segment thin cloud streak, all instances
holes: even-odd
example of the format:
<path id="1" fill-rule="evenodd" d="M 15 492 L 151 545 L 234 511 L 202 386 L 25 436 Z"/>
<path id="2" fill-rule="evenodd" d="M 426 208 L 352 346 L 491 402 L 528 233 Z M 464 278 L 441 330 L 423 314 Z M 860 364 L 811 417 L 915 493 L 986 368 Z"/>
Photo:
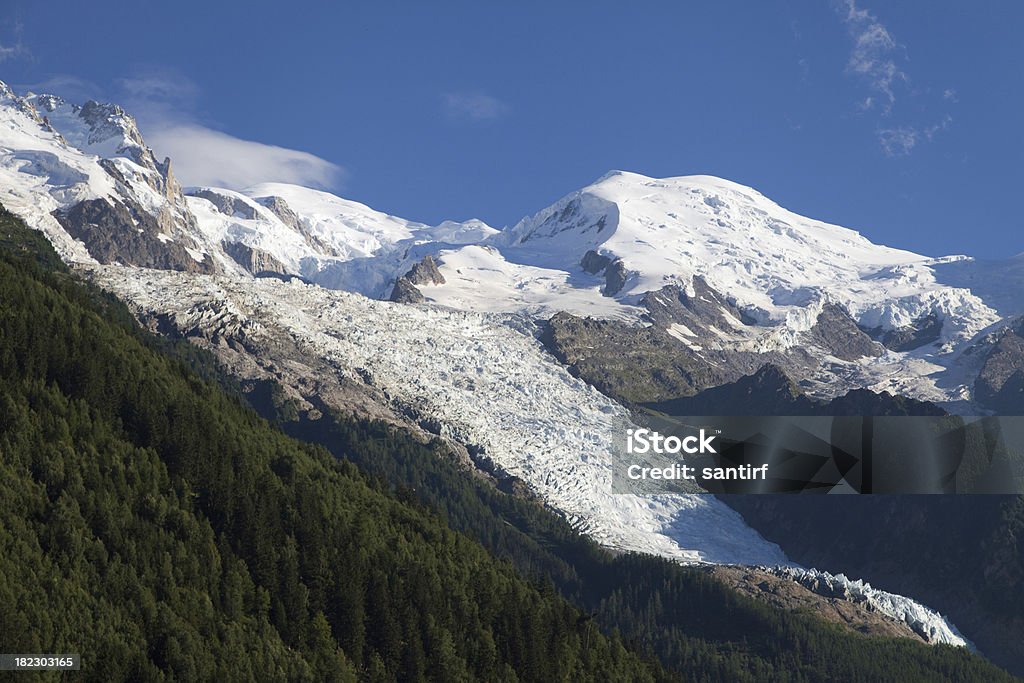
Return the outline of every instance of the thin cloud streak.
<path id="1" fill-rule="evenodd" d="M 190 79 L 176 70 L 145 68 L 117 80 L 118 98 L 129 112 L 134 115 L 147 142 L 159 156 L 171 156 L 175 173 L 183 184 L 225 187 L 238 190 L 261 182 L 277 182 L 297 184 L 326 190 L 339 189 L 349 175 L 344 168 L 310 153 L 270 144 L 242 139 L 210 127 L 201 122 L 195 112 L 201 93 L 199 87 Z"/>
<path id="2" fill-rule="evenodd" d="M 888 30 L 876 17 L 866 10 L 857 7 L 856 0 L 842 0 L 839 7 L 841 16 L 854 43 L 847 65 L 847 71 L 863 80 L 874 93 L 866 98 L 861 105 L 865 109 L 869 109 L 877 103 L 877 95 L 883 99 L 883 112 L 888 113 L 896 101 L 895 87 L 898 83 L 907 82 L 909 78 L 903 69 L 897 64 L 896 56 L 899 46 Z"/>
<path id="3" fill-rule="evenodd" d="M 195 124 L 177 124 L 165 121 L 150 128 L 145 134 L 148 143 L 162 155 L 171 156 L 175 174 L 185 184 L 224 187 L 231 189 L 240 189 L 264 182 L 283 182 L 323 189 L 337 188 L 346 176 L 344 169 L 313 154 L 292 149 L 242 139 Z"/>
<path id="4" fill-rule="evenodd" d="M 951 116 L 946 115 L 938 123 L 922 128 L 910 126 L 903 126 L 879 129 L 877 132 L 879 141 L 886 156 L 893 158 L 909 155 L 921 142 L 931 142 L 938 133 L 949 128 L 953 120 Z"/>
<path id="5" fill-rule="evenodd" d="M 937 123 L 925 126 L 920 124 L 897 124 L 890 121 L 897 101 L 897 91 L 901 85 L 909 84 L 910 78 L 902 65 L 904 59 L 902 47 L 875 15 L 857 5 L 857 0 L 837 0 L 835 7 L 853 42 L 846 68 L 847 73 L 864 83 L 868 92 L 858 105 L 860 113 L 875 111 L 880 118 L 876 136 L 884 154 L 891 158 L 907 156 L 924 142 L 931 142 L 938 133 L 949 128 L 953 120 L 947 113 Z M 941 93 L 942 107 L 958 102 L 955 90 L 948 88 Z M 921 97 L 921 93 L 912 91 L 905 91 L 912 98 Z"/>
<path id="6" fill-rule="evenodd" d="M 499 118 L 507 113 L 508 107 L 505 103 L 492 96 L 480 93 L 449 93 L 443 96 L 444 109 L 450 118 L 474 121 L 487 121 Z"/>

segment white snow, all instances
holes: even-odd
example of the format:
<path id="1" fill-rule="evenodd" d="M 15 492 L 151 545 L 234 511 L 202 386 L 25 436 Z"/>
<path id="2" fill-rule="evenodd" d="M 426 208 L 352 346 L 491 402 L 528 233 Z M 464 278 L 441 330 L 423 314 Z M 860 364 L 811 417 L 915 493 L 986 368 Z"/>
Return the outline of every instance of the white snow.
<path id="1" fill-rule="evenodd" d="M 281 331 L 305 349 L 331 362 L 349 380 L 360 381 L 367 376 L 399 407 L 409 406 L 442 422 L 444 434 L 479 447 L 502 468 L 519 477 L 578 528 L 610 548 L 661 555 L 681 562 L 757 565 L 807 584 L 813 579 L 844 590 L 882 612 L 905 623 L 932 642 L 970 646 L 950 621 L 912 599 L 878 590 L 865 583 L 793 566 L 777 546 L 750 529 L 736 512 L 710 495 L 641 496 L 612 493 L 610 463 L 612 443 L 632 424 L 625 409 L 571 375 L 545 352 L 520 318 L 383 302 L 299 282 L 195 275 L 118 266 L 101 266 L 90 269 L 98 283 L 144 310 L 171 314 L 183 328 L 215 316 L 229 316 L 252 335 L 269 330 Z"/>
<path id="2" fill-rule="evenodd" d="M 280 183 L 258 185 L 240 192 L 210 188 L 243 208 L 226 215 L 205 199 L 189 197 L 186 206 L 173 206 L 151 186 L 144 146 L 129 116 L 114 107 L 98 128 L 84 125 L 75 107 L 43 97 L 17 98 L 0 82 L 0 203 L 46 234 L 67 262 L 95 263 L 82 244 L 70 238 L 51 213 L 86 199 L 114 199 L 125 192 L 147 211 L 195 217 L 196 235 L 183 235 L 193 258 L 213 257 L 226 274 L 218 277 L 110 266 L 93 268 L 99 282 L 138 306 L 192 320 L 208 318 L 213 310 L 240 318 L 252 334 L 281 329 L 307 349 L 332 361 L 356 382 L 366 373 L 396 402 L 435 417 L 460 441 L 481 446 L 494 461 L 520 478 L 582 530 L 610 547 L 653 553 L 681 561 L 769 565 L 787 564 L 781 551 L 749 528 L 735 512 L 711 496 L 629 496 L 610 493 L 610 447 L 629 423 L 625 409 L 573 377 L 539 346 L 529 320 L 563 310 L 582 315 L 638 321 L 640 295 L 672 283 L 694 295 L 693 277 L 700 275 L 762 324 L 754 328 L 729 320 L 740 332 L 704 342 L 768 351 L 795 344 L 827 301 L 843 304 L 864 326 L 899 327 L 932 312 L 945 321 L 940 345 L 845 364 L 827 359 L 811 388 L 823 396 L 858 385 L 969 405 L 971 368 L 962 351 L 1006 316 L 1023 312 L 1024 257 L 989 264 L 961 257 L 935 259 L 872 244 L 856 232 L 792 214 L 750 188 L 703 175 L 658 180 L 616 171 L 502 232 L 478 220 L 427 225 L 398 218 L 324 192 Z M 429 253 L 437 258 L 447 283 L 420 287 L 431 306 L 392 305 L 341 290 L 386 297 L 395 278 Z M 279 260 L 287 270 L 323 286 L 247 277 L 222 248 L 223 242 L 242 242 Z M 862 586 L 854 587 L 885 608 L 921 622 L 937 642 L 957 642 L 954 627 L 916 603 Z M 625 288 L 613 296 L 603 295 L 604 276 L 584 273 L 579 262 L 588 249 L 622 261 L 629 273 Z M 261 204 L 269 197 L 282 197 L 299 219 L 290 225 Z M 675 324 L 668 333 L 699 352 L 692 330 Z M 104 157 L 125 181 L 123 187 L 99 163 Z M 179 240 L 181 232 L 158 234 L 160 241 Z M 42 109 L 57 133 L 41 120 Z"/>
<path id="3" fill-rule="evenodd" d="M 567 372 L 515 318 L 389 303 L 293 281 L 202 276 L 111 266 L 94 270 L 98 283 L 146 310 L 172 312 L 179 320 L 195 322 L 208 312 L 212 301 L 265 328 L 283 329 L 304 348 L 336 364 L 356 382 L 365 373 L 398 404 L 410 406 L 443 422 L 450 435 L 467 444 L 480 445 L 496 463 L 525 481 L 580 529 L 609 547 L 652 553 L 689 562 L 776 564 L 787 562 L 781 551 L 747 526 L 736 512 L 709 495 L 639 497 L 611 492 L 611 459 L 613 445 L 630 424 L 626 410 Z"/>

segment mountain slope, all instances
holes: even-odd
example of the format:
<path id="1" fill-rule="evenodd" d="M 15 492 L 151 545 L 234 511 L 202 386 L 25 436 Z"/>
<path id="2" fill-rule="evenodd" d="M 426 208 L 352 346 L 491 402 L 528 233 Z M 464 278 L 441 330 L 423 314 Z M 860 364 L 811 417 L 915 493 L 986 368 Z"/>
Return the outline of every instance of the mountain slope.
<path id="1" fill-rule="evenodd" d="M 739 378 L 770 362 L 778 364 L 816 398 L 832 398 L 859 386 L 902 393 L 972 411 L 974 379 L 991 351 L 984 345 L 1009 309 L 1006 296 L 989 306 L 994 286 L 977 295 L 964 286 L 978 271 L 972 261 L 931 260 L 869 244 L 850 231 L 794 216 L 745 187 L 701 177 L 660 180 L 614 173 L 501 234 L 478 222 L 424 227 L 306 187 L 272 185 L 236 192 L 207 187 L 180 192 L 165 161 L 159 163 L 134 133 L 128 115 L 109 105 L 70 107 L 44 97 L 17 98 L 8 92 L 2 106 L 7 127 L 0 127 L 0 170 L 15 208 L 51 238 L 70 262 L 123 263 L 188 273 L 162 273 L 113 265 L 93 270 L 100 282 L 123 295 L 159 330 L 187 334 L 242 352 L 268 372 L 287 376 L 292 359 L 280 349 L 299 349 L 360 394 L 372 411 L 410 416 L 513 475 L 582 528 L 612 547 L 643 550 L 689 561 L 785 562 L 785 558 L 714 499 L 632 500 L 607 493 L 607 444 L 623 429 L 624 410 L 566 374 L 534 340 L 549 313 L 570 311 L 602 318 L 608 334 L 563 338 L 559 343 L 577 353 L 570 366 L 605 371 L 609 360 L 593 350 L 647 336 L 657 354 L 617 355 L 616 385 L 601 386 L 607 395 L 630 401 L 674 399 Z M 391 306 L 302 284 L 252 280 L 253 275 L 305 281 L 382 297 L 406 274 L 431 271 L 439 263 L 436 277 L 416 278 L 405 298 L 470 310 Z M 629 384 L 638 370 L 658 380 L 654 397 Z M 841 260 L 847 248 L 856 256 L 852 265 Z"/>
<path id="2" fill-rule="evenodd" d="M 858 387 L 939 403 L 953 412 L 968 413 L 991 408 L 985 394 L 974 391 L 981 362 L 966 351 L 1024 311 L 1017 298 L 1005 294 L 1021 286 L 1020 259 L 983 263 L 963 256 L 932 258 L 873 244 L 852 230 L 799 216 L 744 186 L 704 175 L 659 179 L 615 171 L 500 232 L 478 221 L 431 226 L 391 216 L 324 192 L 283 184 L 262 184 L 241 192 L 198 187 L 182 192 L 167 161 L 158 161 L 126 111 L 109 104 L 71 105 L 52 95 L 17 96 L 5 86 L 0 91 L 0 179 L 5 203 L 49 236 L 65 259 L 76 262 L 120 263 L 194 272 L 292 277 L 377 298 L 438 304 L 463 310 L 522 314 L 543 320 L 560 313 L 611 320 L 630 328 L 650 326 L 671 336 L 668 346 L 694 358 L 704 382 L 673 382 L 678 394 L 637 396 L 634 400 L 664 400 L 736 379 L 768 362 L 779 364 L 818 398 L 831 398 Z M 402 277 L 429 255 L 439 267 L 434 281 L 412 285 Z M 666 317 L 658 299 L 689 300 Z M 712 305 L 702 305 L 703 291 L 712 292 Z"/>
<path id="3" fill-rule="evenodd" d="M 7 295 L 0 304 L 0 384 L 3 524 L 0 528 L 0 619 L 5 647 L 24 652 L 82 652 L 87 680 L 208 680 L 212 678 L 314 680 L 595 680 L 655 680 L 658 669 L 626 651 L 620 642 L 582 628 L 582 615 L 563 600 L 542 592 L 421 508 L 395 500 L 351 467 L 319 449 L 291 440 L 178 363 L 153 351 L 157 342 L 137 329 L 123 307 L 54 268 L 57 258 L 5 213 L 0 211 L 0 231 L 9 245 L 0 252 L 0 280 Z"/>
<path id="4" fill-rule="evenodd" d="M 348 465 L 336 463 L 322 451 L 290 440 L 177 362 L 155 352 L 154 346 L 194 355 L 140 332 L 121 305 L 75 282 L 43 240 L 0 211 L 0 280 L 11 295 L 1 303 L 0 376 L 3 527 L 0 531 L 0 616 L 5 642 L 21 650 L 83 652 L 85 680 L 287 679 L 292 680 L 654 680 L 667 677 L 591 627 L 587 617 L 545 591 L 534 588 L 420 507 L 399 502 Z M 805 680 L 995 681 L 1012 679 L 963 649 L 848 635 L 806 617 L 787 616 L 729 593 L 725 588 L 664 561 L 638 557 L 609 558 L 579 546 L 580 568 L 594 562 L 609 569 L 586 590 L 610 592 L 597 608 L 681 667 L 671 679 L 756 681 L 781 676 L 799 658 Z M 357 435 L 345 445 L 373 459 L 376 442 Z M 416 455 L 397 438 L 386 446 L 397 460 Z M 644 627 L 652 619 L 673 629 Z"/>

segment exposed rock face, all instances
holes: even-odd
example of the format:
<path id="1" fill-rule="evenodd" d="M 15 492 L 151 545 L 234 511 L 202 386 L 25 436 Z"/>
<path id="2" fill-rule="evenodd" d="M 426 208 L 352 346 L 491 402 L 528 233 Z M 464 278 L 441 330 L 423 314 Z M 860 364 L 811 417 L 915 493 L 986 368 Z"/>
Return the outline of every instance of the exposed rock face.
<path id="1" fill-rule="evenodd" d="M 285 275 L 287 271 L 285 267 L 281 262 L 265 251 L 251 247 L 239 242 L 227 242 L 223 244 L 224 252 L 250 273 L 256 276 L 269 275 Z"/>
<path id="2" fill-rule="evenodd" d="M 172 170 L 170 159 L 159 161 L 145 142 L 133 117 L 119 106 L 90 100 L 83 105 L 71 104 L 59 97 L 45 94 L 16 97 L 5 85 L 0 94 L 56 138 L 55 152 L 62 147 L 72 150 L 72 162 L 65 162 L 61 154 L 41 149 L 26 158 L 36 166 L 27 167 L 32 173 L 49 176 L 46 181 L 57 190 L 50 193 L 60 208 L 51 212 L 71 236 L 82 241 L 92 257 L 101 262 L 121 262 L 157 268 L 209 272 L 215 267 L 211 259 L 195 260 L 189 253 L 202 254 L 198 226 Z M 92 164 L 74 164 L 74 155 L 82 152 L 100 157 L 96 163 L 109 178 L 102 180 Z"/>
<path id="3" fill-rule="evenodd" d="M 593 250 L 589 250 L 584 255 L 581 261 L 581 266 L 587 273 L 596 274 L 602 271 L 611 263 L 611 259 Z"/>
<path id="4" fill-rule="evenodd" d="M 92 256 L 102 263 L 124 263 L 152 268 L 193 272 L 211 273 L 217 270 L 208 257 L 198 262 L 181 243 L 174 240 L 163 230 L 156 217 L 136 207 L 103 199 L 81 201 L 66 211 L 57 211 L 54 215 L 68 233 L 73 237 L 83 242 Z"/>
<path id="5" fill-rule="evenodd" d="M 759 568 L 726 566 L 717 566 L 705 570 L 734 590 L 780 609 L 809 613 L 854 632 L 869 636 L 909 638 L 925 642 L 930 642 L 905 622 L 899 621 L 848 595 L 828 595 L 817 592 L 794 581 Z"/>
<path id="6" fill-rule="evenodd" d="M 736 381 L 707 389 L 693 396 L 646 404 L 649 409 L 675 416 L 713 415 L 858 416 L 939 416 L 947 414 L 934 404 L 862 389 L 856 389 L 826 402 L 808 398 L 782 369 L 772 364 L 765 364 L 753 374 L 742 377 Z"/>
<path id="7" fill-rule="evenodd" d="M 670 398 L 693 393 L 699 389 L 733 379 L 706 358 L 690 352 L 662 329 L 652 326 L 635 326 L 616 321 L 577 317 L 567 313 L 558 313 L 548 321 L 542 335 L 543 344 L 574 374 L 609 396 L 630 403 Z"/>
<path id="8" fill-rule="evenodd" d="M 204 188 L 191 192 L 191 195 L 211 202 L 221 214 L 237 217 L 250 220 L 256 218 L 256 210 L 249 204 L 232 196 Z"/>
<path id="9" fill-rule="evenodd" d="M 298 214 L 294 212 L 284 198 L 276 196 L 257 197 L 255 201 L 275 214 L 280 220 L 303 236 L 304 240 L 314 249 L 326 254 L 338 255 L 337 251 L 312 231 Z"/>
<path id="10" fill-rule="evenodd" d="M 854 360 L 864 357 L 876 357 L 882 355 L 883 351 L 882 347 L 857 326 L 855 322 L 844 309 L 834 304 L 826 304 L 819 315 L 816 322 L 809 335 L 810 341 L 827 350 L 834 356 L 843 360 Z"/>
<path id="11" fill-rule="evenodd" d="M 606 296 L 613 296 L 620 292 L 628 280 L 629 272 L 621 259 L 612 259 L 593 250 L 588 250 L 579 263 L 585 272 L 594 275 L 604 272 L 605 276 L 605 286 L 601 292 Z"/>
<path id="12" fill-rule="evenodd" d="M 283 198 L 274 196 L 255 198 L 258 203 L 268 209 L 278 217 L 285 224 L 299 232 L 303 232 L 303 227 L 299 216 L 294 212 Z"/>
<path id="13" fill-rule="evenodd" d="M 864 330 L 873 338 L 880 342 L 888 349 L 900 352 L 913 350 L 934 342 L 940 338 L 943 326 L 943 320 L 935 313 L 930 313 L 917 319 L 909 326 L 886 331 L 879 328 L 868 329 Z"/>
<path id="14" fill-rule="evenodd" d="M 608 213 L 596 216 L 584 207 L 582 198 L 577 197 L 566 203 L 560 210 L 553 211 L 541 222 L 533 226 L 526 232 L 519 236 L 518 243 L 524 243 L 540 238 L 548 237 L 569 231 L 575 231 L 579 234 L 591 238 L 601 234 L 608 226 L 610 221 L 613 227 L 618 220 L 616 208 L 611 204 L 606 207 Z"/>
<path id="15" fill-rule="evenodd" d="M 798 388 L 780 368 L 772 364 L 766 364 L 751 375 L 744 376 L 734 382 L 707 389 L 695 395 L 647 405 L 652 409 L 672 415 L 731 415 L 736 414 L 759 415 L 811 415 L 814 409 L 814 403 L 801 393 Z"/>
<path id="16" fill-rule="evenodd" d="M 743 321 L 744 316 L 734 305 L 708 284 L 704 278 L 697 276 L 692 280 L 693 296 L 689 295 L 684 289 L 676 285 L 669 285 L 657 291 L 645 293 L 640 303 L 648 312 L 647 316 L 650 321 L 661 327 L 667 328 L 673 324 L 681 324 L 694 331 L 708 330 L 711 326 L 721 331 L 731 331 Z"/>
<path id="17" fill-rule="evenodd" d="M 416 285 L 445 284 L 445 279 L 439 270 L 435 261 L 431 255 L 426 255 L 421 261 L 417 263 L 403 276 L 396 281 L 390 297 L 391 301 L 403 303 L 419 303 L 424 302 L 425 298 Z"/>
<path id="18" fill-rule="evenodd" d="M 625 265 L 621 259 L 617 259 L 610 264 L 605 270 L 605 277 L 606 283 L 602 293 L 606 296 L 613 296 L 620 292 L 627 282 L 629 274 L 625 267 Z"/>
<path id="19" fill-rule="evenodd" d="M 426 299 L 416 286 L 411 283 L 407 278 L 403 276 L 396 281 L 390 297 L 390 301 L 401 303 L 422 303 Z"/>
<path id="20" fill-rule="evenodd" d="M 78 115 L 90 129 L 86 143 L 92 145 L 120 136 L 124 141 L 117 151 L 126 153 L 137 163 L 148 166 L 152 156 L 151 153 L 147 156 L 148 149 L 132 117 L 119 106 L 89 100 L 78 109 Z"/>
<path id="21" fill-rule="evenodd" d="M 431 255 L 426 255 L 422 260 L 414 265 L 404 276 L 413 285 L 443 284 L 447 282 L 439 270 L 435 261 Z"/>
<path id="22" fill-rule="evenodd" d="M 800 344 L 786 346 L 761 343 L 757 336 L 771 334 L 772 328 L 751 328 L 751 322 L 736 306 L 699 276 L 694 278 L 689 289 L 672 284 L 644 295 L 640 302 L 648 325 L 632 325 L 623 321 L 584 319 L 560 312 L 549 320 L 541 340 L 572 372 L 608 395 L 628 403 L 647 403 L 683 397 L 751 375 L 767 364 L 773 366 L 787 384 L 811 375 L 828 355 L 847 361 L 882 354 L 883 348 L 860 329 L 841 307 L 825 304 L 811 330 L 800 333 Z M 591 265 L 599 265 L 594 256 L 590 258 Z"/>
<path id="23" fill-rule="evenodd" d="M 1007 415 L 1024 414 L 1024 367 L 1024 324 L 1018 323 L 1015 327 L 1005 330 L 989 352 L 974 385 L 976 399 L 985 406 L 1001 414 Z"/>

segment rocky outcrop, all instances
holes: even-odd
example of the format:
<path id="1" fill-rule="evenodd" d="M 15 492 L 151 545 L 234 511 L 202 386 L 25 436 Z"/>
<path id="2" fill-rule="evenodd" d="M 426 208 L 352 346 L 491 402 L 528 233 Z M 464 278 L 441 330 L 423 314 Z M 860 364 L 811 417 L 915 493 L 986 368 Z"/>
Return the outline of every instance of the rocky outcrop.
<path id="1" fill-rule="evenodd" d="M 399 303 L 421 303 L 425 301 L 425 298 L 418 288 L 414 285 L 405 277 L 401 277 L 396 282 L 388 300 Z"/>
<path id="2" fill-rule="evenodd" d="M 554 315 L 545 325 L 541 337 L 542 342 L 575 375 L 583 379 L 608 396 L 630 403 L 671 398 L 694 393 L 700 389 L 734 379 L 731 369 L 720 365 L 721 358 L 714 351 L 702 356 L 689 351 L 677 340 L 658 327 L 633 325 L 618 321 L 578 317 L 568 313 L 561 312 Z"/>
<path id="3" fill-rule="evenodd" d="M 692 295 L 679 285 L 668 285 L 659 290 L 645 293 L 640 303 L 647 311 L 646 319 L 660 327 L 667 328 L 674 324 L 679 324 L 695 332 L 697 337 L 704 336 L 701 331 L 711 332 L 712 327 L 720 331 L 731 331 L 744 322 L 745 315 L 720 293 L 708 284 L 704 277 L 696 276 L 691 280 Z"/>
<path id="4" fill-rule="evenodd" d="M 269 253 L 239 242 L 225 242 L 223 246 L 225 253 L 254 276 L 279 275 L 285 275 L 287 271 L 284 265 Z"/>
<path id="5" fill-rule="evenodd" d="M 815 404 L 800 392 L 796 384 L 776 365 L 766 363 L 753 374 L 742 377 L 734 382 L 707 389 L 693 396 L 682 397 L 666 401 L 647 404 L 648 408 L 671 415 L 807 415 L 812 414 Z"/>
<path id="6" fill-rule="evenodd" d="M 397 280 L 390 296 L 391 301 L 403 303 L 424 303 L 425 298 L 417 286 L 433 284 L 444 284 L 446 280 L 439 270 L 435 261 L 431 255 L 427 255 L 413 266 L 408 272 Z"/>
<path id="7" fill-rule="evenodd" d="M 437 265 L 434 259 L 431 255 L 426 255 L 421 261 L 417 263 L 405 274 L 404 278 L 414 285 L 443 284 L 446 282 Z"/>
<path id="8" fill-rule="evenodd" d="M 946 412 L 931 403 L 863 389 L 856 389 L 828 401 L 815 400 L 806 396 L 784 370 L 773 364 L 765 364 L 754 373 L 729 383 L 707 389 L 695 395 L 646 404 L 646 408 L 662 413 L 678 416 L 710 415 L 721 416 L 743 415 L 760 416 L 778 415 L 783 416 L 943 416 Z"/>
<path id="9" fill-rule="evenodd" d="M 605 285 L 601 292 L 606 296 L 614 296 L 620 292 L 628 281 L 629 273 L 622 259 L 614 259 L 590 249 L 582 258 L 580 264 L 584 271 L 592 275 L 596 275 L 603 272 L 605 277 Z"/>
<path id="10" fill-rule="evenodd" d="M 865 357 L 879 357 L 885 350 L 867 334 L 858 327 L 856 323 L 842 307 L 830 303 L 823 306 L 815 324 L 808 334 L 808 341 L 825 350 L 832 355 L 843 360 L 854 360 Z"/>
<path id="11" fill-rule="evenodd" d="M 185 246 L 174 239 L 156 217 L 137 206 L 105 199 L 82 201 L 66 210 L 54 212 L 54 216 L 71 236 L 84 244 L 91 255 L 101 263 L 120 263 L 152 268 L 204 273 L 214 273 L 218 270 L 209 256 L 196 261 Z"/>
<path id="12" fill-rule="evenodd" d="M 890 330 L 879 328 L 863 329 L 866 333 L 892 351 L 902 352 L 913 350 L 934 342 L 940 338 L 943 327 L 943 322 L 941 317 L 935 313 L 929 313 L 913 321 L 911 325 Z"/>
<path id="13" fill-rule="evenodd" d="M 302 222 L 298 215 L 294 212 L 283 198 L 276 196 L 257 197 L 255 201 L 272 212 L 276 216 L 286 225 L 299 232 L 303 231 Z"/>
<path id="14" fill-rule="evenodd" d="M 737 592 L 782 610 L 810 614 L 853 632 L 869 636 L 907 638 L 929 643 L 927 638 L 904 621 L 898 620 L 881 612 L 871 604 L 859 599 L 846 590 L 817 591 L 792 579 L 762 568 L 730 566 L 718 566 L 702 569 Z"/>
<path id="15" fill-rule="evenodd" d="M 167 267 L 193 271 L 197 266 L 187 252 L 200 253 L 197 221 L 188 207 L 169 158 L 158 160 L 141 135 L 135 119 L 119 106 L 91 100 L 80 106 L 53 95 L 41 94 L 14 99 L 14 105 L 56 136 L 59 144 L 102 157 L 97 162 L 113 182 L 114 190 L 108 199 L 90 199 L 76 205 L 66 204 L 55 215 L 69 233 L 84 243 L 94 258 L 101 262 L 119 262 L 152 267 Z M 208 271 L 213 265 L 208 259 L 198 266 L 200 271 Z M 122 221 L 120 228 L 124 235 L 116 235 L 117 221 Z M 74 182 L 85 182 L 82 176 Z"/>
<path id="16" fill-rule="evenodd" d="M 1017 325 L 1002 332 L 994 345 L 988 352 L 974 385 L 975 399 L 984 406 L 1003 415 L 1024 415 L 1024 354 L 1024 324 L 1018 322 Z"/>
<path id="17" fill-rule="evenodd" d="M 255 209 L 248 203 L 240 198 L 209 189 L 204 188 L 190 192 L 191 196 L 207 200 L 213 204 L 217 211 L 226 216 L 251 220 L 257 217 Z"/>
<path id="18" fill-rule="evenodd" d="M 619 293 L 623 288 L 628 280 L 629 274 L 622 259 L 615 259 L 605 270 L 605 286 L 602 292 L 605 296 L 613 296 Z"/>
<path id="19" fill-rule="evenodd" d="M 590 274 L 597 274 L 603 271 L 611 262 L 610 258 L 593 250 L 589 250 L 584 255 L 580 264 L 584 271 Z"/>

